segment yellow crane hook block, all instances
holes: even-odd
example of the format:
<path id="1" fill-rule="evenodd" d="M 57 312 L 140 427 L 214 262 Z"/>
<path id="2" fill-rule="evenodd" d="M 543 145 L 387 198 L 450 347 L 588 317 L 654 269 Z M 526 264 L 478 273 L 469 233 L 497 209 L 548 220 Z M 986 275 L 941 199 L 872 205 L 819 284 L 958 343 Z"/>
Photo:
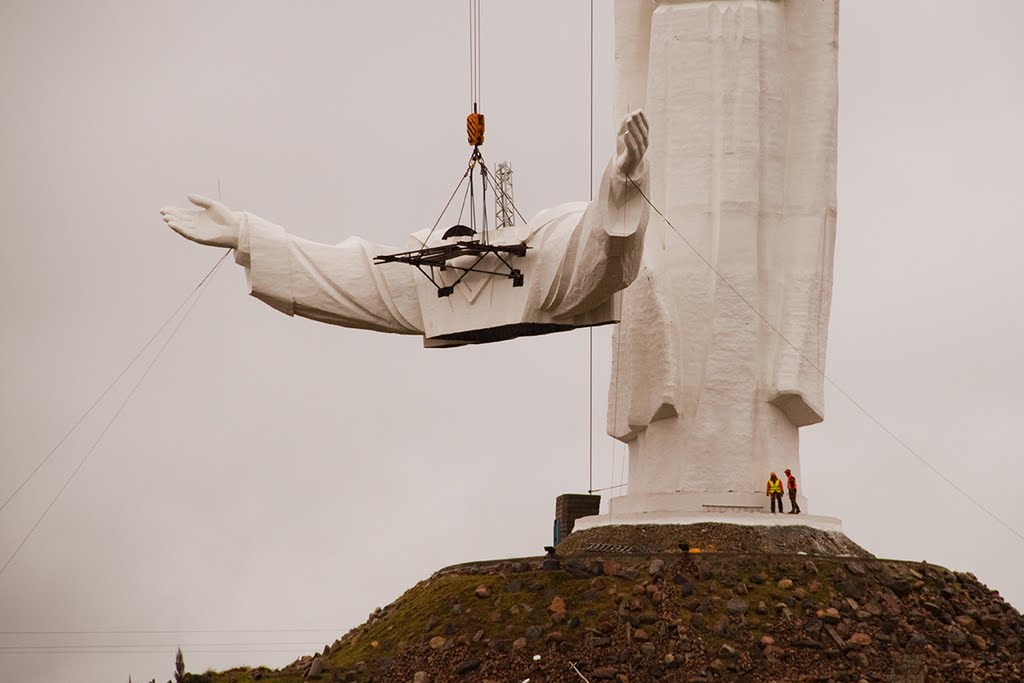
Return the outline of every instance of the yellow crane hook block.
<path id="1" fill-rule="evenodd" d="M 484 115 L 475 111 L 467 116 L 467 134 L 469 144 L 475 147 L 484 144 L 484 136 L 485 124 Z"/>

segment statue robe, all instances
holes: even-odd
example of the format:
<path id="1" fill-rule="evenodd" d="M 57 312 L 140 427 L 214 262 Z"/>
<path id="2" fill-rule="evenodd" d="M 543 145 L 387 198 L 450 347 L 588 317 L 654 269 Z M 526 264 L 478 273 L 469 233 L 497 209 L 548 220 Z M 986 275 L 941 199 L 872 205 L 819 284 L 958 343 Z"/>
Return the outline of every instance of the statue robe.
<path id="1" fill-rule="evenodd" d="M 618 300 L 613 295 L 630 284 L 636 276 L 642 256 L 649 209 L 636 187 L 610 164 L 603 177 L 598 198 L 590 203 L 567 204 L 542 212 L 527 224 L 492 231 L 492 244 L 528 244 L 526 257 L 504 257 L 524 274 L 524 287 L 513 287 L 510 278 L 470 272 L 448 297 L 438 298 L 436 286 L 413 266 L 400 263 L 374 264 L 374 256 L 399 251 L 352 237 L 336 245 L 319 244 L 290 235 L 282 228 L 251 214 L 244 214 L 235 261 L 246 268 L 251 294 L 282 312 L 342 326 L 394 333 L 423 335 L 425 347 L 439 347 L 496 341 L 618 321 Z M 442 244 L 440 228 L 428 240 L 428 230 L 413 235 L 407 249 Z M 452 284 L 462 271 L 435 269 L 434 278 L 445 285 Z M 632 179 L 646 192 L 649 181 L 644 160 Z M 478 266 L 485 270 L 500 270 L 502 263 L 490 255 Z M 477 257 L 458 257 L 469 260 L 469 266 Z"/>
<path id="2" fill-rule="evenodd" d="M 643 105 L 651 124 L 651 197 L 691 247 L 658 218 L 651 224 L 641 273 L 624 295 L 622 323 L 616 331 L 609 401 L 609 434 L 629 443 L 629 494 L 617 500 L 619 511 L 678 509 L 701 510 L 706 505 L 758 505 L 765 500 L 760 490 L 769 471 L 789 468 L 800 477 L 798 428 L 823 420 L 823 378 L 836 220 L 837 0 L 616 0 L 617 115 Z"/>

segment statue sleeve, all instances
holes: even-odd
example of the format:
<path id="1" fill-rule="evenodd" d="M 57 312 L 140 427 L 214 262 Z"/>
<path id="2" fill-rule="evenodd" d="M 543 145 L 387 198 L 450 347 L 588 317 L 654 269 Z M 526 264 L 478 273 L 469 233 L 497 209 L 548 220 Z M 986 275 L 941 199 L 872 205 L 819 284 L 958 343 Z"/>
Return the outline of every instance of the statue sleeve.
<path id="1" fill-rule="evenodd" d="M 609 163 L 602 180 L 598 198 L 588 204 L 568 244 L 543 307 L 560 317 L 579 315 L 605 302 L 614 294 L 630 285 L 638 273 L 643 253 L 644 241 L 650 210 L 642 194 L 647 194 L 649 182 L 648 163 L 645 158 L 631 179 L 615 171 L 614 160 Z"/>
<path id="2" fill-rule="evenodd" d="M 350 238 L 337 245 L 320 244 L 290 235 L 282 228 L 247 212 L 243 217 L 235 260 L 245 268 L 251 294 L 287 315 L 296 315 L 340 326 L 401 334 L 422 334 L 423 324 L 412 269 L 376 265 L 372 262 L 378 247 L 360 238 Z"/>

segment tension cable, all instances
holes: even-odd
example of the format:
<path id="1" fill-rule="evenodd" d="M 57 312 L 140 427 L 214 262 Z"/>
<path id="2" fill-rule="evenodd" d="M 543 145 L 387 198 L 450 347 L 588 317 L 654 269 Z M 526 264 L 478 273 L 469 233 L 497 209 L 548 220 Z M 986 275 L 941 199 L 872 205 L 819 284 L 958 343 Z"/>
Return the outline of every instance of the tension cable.
<path id="1" fill-rule="evenodd" d="M 70 474 L 26 535 L 0 569 L 2 575 L 50 511 L 84 465 L 135 393 L 154 365 L 203 295 L 210 282 L 212 277 L 232 251 L 228 249 L 153 336 L 104 392 L 90 407 L 39 465 L 8 499 L 4 505 L 12 499 L 32 477 L 84 419 L 150 345 L 185 305 L 191 300 L 187 308 L 147 366 L 74 470 Z"/>
<path id="2" fill-rule="evenodd" d="M 651 208 L 663 221 L 738 298 L 748 307 L 786 344 L 790 347 L 829 384 L 834 388 L 856 408 L 905 450 L 979 509 L 1023 541 L 1024 535 L 999 517 L 987 507 L 973 497 L 927 460 L 871 413 L 842 387 L 824 372 L 793 343 L 774 325 L 723 275 L 712 264 L 671 222 L 649 198 L 632 178 L 627 176 L 632 184 Z"/>

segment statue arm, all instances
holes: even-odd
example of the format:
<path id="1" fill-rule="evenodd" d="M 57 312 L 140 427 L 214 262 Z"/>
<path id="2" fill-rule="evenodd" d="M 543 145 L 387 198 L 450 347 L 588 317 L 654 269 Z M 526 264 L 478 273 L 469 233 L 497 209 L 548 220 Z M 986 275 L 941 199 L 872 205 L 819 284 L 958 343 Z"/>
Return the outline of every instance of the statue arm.
<path id="1" fill-rule="evenodd" d="M 649 193 L 648 161 L 643 158 L 647 147 L 648 133 L 646 117 L 638 110 L 624 121 L 619 131 L 619 151 L 609 163 L 602 177 L 598 197 L 588 205 L 574 229 L 576 234 L 569 241 L 557 274 L 545 302 L 545 308 L 560 316 L 575 316 L 596 307 L 633 282 L 639 270 L 650 213 L 649 205 L 644 197 Z"/>
<path id="2" fill-rule="evenodd" d="M 196 243 L 236 250 L 236 262 L 245 267 L 251 294 L 287 315 L 297 315 L 341 326 L 404 334 L 421 334 L 423 328 L 414 273 L 410 268 L 378 267 L 372 262 L 378 248 L 362 239 L 352 238 L 338 245 L 319 244 L 290 235 L 282 228 L 254 215 L 231 210 L 217 201 L 196 195 L 189 195 L 190 202 L 198 208 L 165 207 L 161 212 L 163 219 L 175 232 Z"/>
<path id="3" fill-rule="evenodd" d="M 339 326 L 402 334 L 421 334 L 423 328 L 413 269 L 376 265 L 372 261 L 379 247 L 359 238 L 350 238 L 337 245 L 325 245 L 289 235 L 282 228 L 252 214 L 241 213 L 235 261 L 245 268 L 251 294 L 283 313 L 300 316 Z"/>

